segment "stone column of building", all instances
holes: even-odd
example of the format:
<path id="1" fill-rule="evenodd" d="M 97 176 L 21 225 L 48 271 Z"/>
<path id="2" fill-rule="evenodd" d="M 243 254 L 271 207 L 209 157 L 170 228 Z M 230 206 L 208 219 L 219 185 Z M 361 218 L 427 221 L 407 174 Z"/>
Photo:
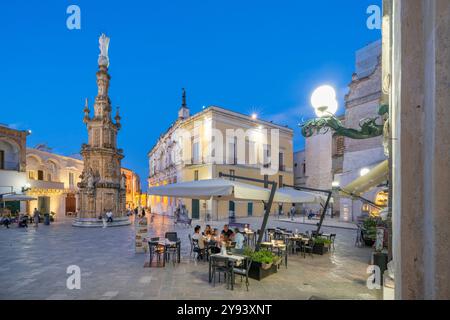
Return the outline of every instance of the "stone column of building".
<path id="1" fill-rule="evenodd" d="M 86 100 L 84 121 L 87 127 L 89 140 L 87 144 L 83 144 L 81 152 L 84 162 L 84 169 L 82 175 L 82 180 L 79 184 L 79 214 L 72 225 L 76 226 L 97 227 L 103 226 L 99 217 L 107 211 L 113 211 L 113 222 L 108 224 L 113 226 L 130 224 L 129 220 L 125 215 L 126 204 L 125 176 L 121 174 L 121 160 L 124 156 L 122 150 L 117 148 L 117 135 L 120 128 L 120 117 L 118 111 L 115 117 L 115 124 L 111 118 L 111 103 L 108 93 L 110 77 L 108 73 L 109 59 L 107 53 L 110 39 L 103 34 L 100 38 L 100 48 L 101 52 L 98 60 L 99 68 L 96 74 L 97 78 L 98 93 L 95 99 L 93 118 L 90 117 L 88 104 Z"/>
<path id="2" fill-rule="evenodd" d="M 391 63 L 390 74 L 385 80 L 390 82 L 390 116 L 392 135 L 392 182 L 393 238 L 393 255 L 395 267 L 395 293 L 397 299 L 450 299 L 450 199 L 449 195 L 450 175 L 450 76 L 450 2 L 446 0 L 409 0 L 405 1 L 385 0 L 385 19 L 390 20 L 389 42 Z"/>

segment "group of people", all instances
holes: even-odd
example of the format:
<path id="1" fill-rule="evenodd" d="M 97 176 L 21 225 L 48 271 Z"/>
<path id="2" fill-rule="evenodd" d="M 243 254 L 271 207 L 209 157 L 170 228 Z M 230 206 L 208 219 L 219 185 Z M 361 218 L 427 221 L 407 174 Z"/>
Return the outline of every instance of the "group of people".
<path id="1" fill-rule="evenodd" d="M 22 228 L 28 228 L 28 223 L 31 217 L 27 214 L 21 213 L 19 213 L 17 221 L 18 225 L 18 227 Z M 2 225 L 9 229 L 9 227 L 13 221 L 13 220 L 10 215 L 10 214 L 5 213 L 0 219 L 0 225 Z M 33 222 L 35 227 L 37 228 L 39 224 L 40 220 L 40 212 L 36 209 L 38 208 L 34 208 L 32 219 Z"/>
<path id="2" fill-rule="evenodd" d="M 201 226 L 197 225 L 194 229 L 194 233 L 192 237 L 198 244 L 199 251 L 198 256 L 199 259 L 203 259 L 203 254 L 206 249 L 210 250 L 213 254 L 219 252 L 223 242 L 234 242 L 235 244 L 234 249 L 243 249 L 244 247 L 245 238 L 238 228 L 231 230 L 227 224 L 225 224 L 219 236 L 218 229 L 216 228 L 212 229 L 210 225 L 206 225 L 205 229 L 202 233 Z"/>

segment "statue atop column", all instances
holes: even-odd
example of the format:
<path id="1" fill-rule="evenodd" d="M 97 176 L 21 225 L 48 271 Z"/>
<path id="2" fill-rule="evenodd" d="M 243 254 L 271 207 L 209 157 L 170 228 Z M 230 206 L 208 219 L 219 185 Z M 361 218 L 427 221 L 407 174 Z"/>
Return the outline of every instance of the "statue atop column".
<path id="1" fill-rule="evenodd" d="M 72 225 L 80 227 L 102 227 L 102 222 L 97 219 L 105 210 L 111 211 L 115 219 L 107 225 L 126 225 L 130 223 L 129 218 L 125 216 L 126 196 L 125 183 L 121 175 L 121 161 L 124 156 L 122 149 L 117 148 L 117 138 L 120 128 L 120 117 L 118 113 L 115 118 L 115 123 L 111 117 L 111 101 L 108 94 L 110 76 L 108 72 L 109 61 L 108 52 L 110 39 L 103 33 L 99 38 L 99 45 L 100 53 L 98 59 L 98 71 L 96 72 L 98 92 L 94 104 L 94 115 L 90 116 L 88 103 L 85 104 L 83 121 L 86 125 L 88 134 L 88 143 L 82 144 L 81 154 L 84 161 L 84 170 L 82 176 L 82 181 L 78 184 L 79 190 L 79 214 Z"/>
<path id="2" fill-rule="evenodd" d="M 99 56 L 98 61 L 99 66 L 104 66 L 109 67 L 109 61 L 108 52 L 110 39 L 111 38 L 107 37 L 103 32 L 99 39 L 99 46 L 100 52 Z"/>

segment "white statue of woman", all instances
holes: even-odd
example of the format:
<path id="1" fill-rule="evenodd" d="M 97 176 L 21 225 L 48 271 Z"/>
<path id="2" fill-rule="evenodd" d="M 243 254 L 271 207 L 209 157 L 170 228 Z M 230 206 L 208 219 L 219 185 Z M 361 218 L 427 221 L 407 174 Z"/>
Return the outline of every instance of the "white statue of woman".
<path id="1" fill-rule="evenodd" d="M 100 53 L 99 57 L 98 62 L 99 65 L 103 65 L 107 67 L 109 66 L 109 62 L 108 51 L 109 46 L 110 38 L 105 35 L 103 32 L 99 39 L 99 45 Z"/>

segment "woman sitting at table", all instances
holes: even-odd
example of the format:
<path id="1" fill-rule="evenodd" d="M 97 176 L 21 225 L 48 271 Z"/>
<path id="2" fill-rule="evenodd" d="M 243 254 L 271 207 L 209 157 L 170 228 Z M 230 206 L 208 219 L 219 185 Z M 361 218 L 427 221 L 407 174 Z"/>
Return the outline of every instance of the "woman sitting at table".
<path id="1" fill-rule="evenodd" d="M 201 227 L 197 225 L 194 230 L 194 235 L 193 233 L 192 239 L 195 240 L 198 244 L 198 259 L 203 259 L 203 254 L 205 247 L 203 237 L 200 232 Z"/>

